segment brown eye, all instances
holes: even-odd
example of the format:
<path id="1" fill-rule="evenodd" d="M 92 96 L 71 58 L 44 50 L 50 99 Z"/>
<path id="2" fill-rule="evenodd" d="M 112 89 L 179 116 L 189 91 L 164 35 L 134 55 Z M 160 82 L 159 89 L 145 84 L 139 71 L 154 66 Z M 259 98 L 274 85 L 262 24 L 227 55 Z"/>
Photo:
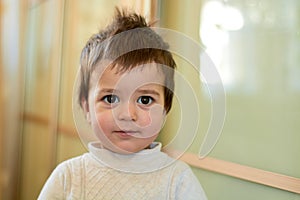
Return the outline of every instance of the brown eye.
<path id="1" fill-rule="evenodd" d="M 107 95 L 103 97 L 102 100 L 103 101 L 106 103 L 111 104 L 119 103 L 120 101 L 119 97 L 115 95 Z"/>
<path id="2" fill-rule="evenodd" d="M 146 105 L 150 105 L 153 101 L 154 99 L 152 97 L 148 96 L 142 96 L 138 98 L 137 102 L 140 104 Z"/>

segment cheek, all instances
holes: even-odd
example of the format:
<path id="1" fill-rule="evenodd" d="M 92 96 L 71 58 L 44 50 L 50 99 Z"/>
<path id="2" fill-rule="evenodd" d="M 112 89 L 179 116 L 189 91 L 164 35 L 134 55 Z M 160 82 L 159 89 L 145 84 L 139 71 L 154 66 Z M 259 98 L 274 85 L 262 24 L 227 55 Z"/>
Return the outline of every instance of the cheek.
<path id="1" fill-rule="evenodd" d="M 149 111 L 142 111 L 139 115 L 138 125 L 142 127 L 146 127 L 151 126 L 152 120 L 153 117 Z"/>
<path id="2" fill-rule="evenodd" d="M 162 106 L 157 105 L 159 106 L 154 106 L 148 111 L 144 114 L 143 113 L 143 117 L 141 121 L 141 124 L 139 124 L 144 130 L 146 132 L 150 134 L 157 134 L 161 129 L 165 121 L 165 115 Z"/>
<path id="3" fill-rule="evenodd" d="M 104 112 L 100 113 L 96 113 L 95 117 L 93 121 L 93 128 L 94 132 L 98 135 L 99 134 L 108 133 L 111 128 L 114 121 L 111 116 L 111 113 L 109 112 Z"/>

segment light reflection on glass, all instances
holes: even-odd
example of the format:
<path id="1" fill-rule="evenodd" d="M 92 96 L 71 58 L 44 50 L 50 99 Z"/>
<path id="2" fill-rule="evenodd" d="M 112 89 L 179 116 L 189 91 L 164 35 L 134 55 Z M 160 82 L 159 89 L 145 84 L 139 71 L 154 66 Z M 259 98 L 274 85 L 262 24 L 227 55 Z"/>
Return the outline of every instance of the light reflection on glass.
<path id="1" fill-rule="evenodd" d="M 227 92 L 242 92 L 248 94 L 259 91 L 271 91 L 275 92 L 276 89 L 293 90 L 300 91 L 300 82 L 297 80 L 300 75 L 300 70 L 298 66 L 300 51 L 299 23 L 300 15 L 299 13 L 300 1 L 290 0 L 282 2 L 252 0 L 244 1 L 240 0 L 232 1 L 225 1 L 207 0 L 204 4 L 202 11 L 200 29 L 200 38 L 208 53 L 218 69 Z M 270 76 L 263 76 L 270 71 Z"/>

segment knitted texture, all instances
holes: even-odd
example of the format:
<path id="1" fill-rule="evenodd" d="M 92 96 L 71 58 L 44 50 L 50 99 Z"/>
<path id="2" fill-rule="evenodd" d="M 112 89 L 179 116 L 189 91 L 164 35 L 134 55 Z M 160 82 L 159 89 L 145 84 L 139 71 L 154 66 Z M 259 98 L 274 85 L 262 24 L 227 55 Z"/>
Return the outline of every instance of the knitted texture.
<path id="1" fill-rule="evenodd" d="M 126 172 L 109 167 L 99 161 L 99 154 L 87 153 L 83 155 L 66 161 L 60 164 L 52 173 L 44 187 L 38 199 L 71 199 L 73 200 L 78 199 L 82 200 L 83 199 L 92 200 L 96 199 L 113 200 L 138 200 L 149 199 L 153 200 L 172 199 L 185 199 L 183 200 L 195 199 L 199 200 L 206 199 L 205 195 L 200 185 L 190 169 L 184 162 L 176 161 L 165 167 L 157 170 L 153 170 L 149 172 L 139 173 Z M 159 152 L 158 157 L 165 157 L 164 153 Z"/>

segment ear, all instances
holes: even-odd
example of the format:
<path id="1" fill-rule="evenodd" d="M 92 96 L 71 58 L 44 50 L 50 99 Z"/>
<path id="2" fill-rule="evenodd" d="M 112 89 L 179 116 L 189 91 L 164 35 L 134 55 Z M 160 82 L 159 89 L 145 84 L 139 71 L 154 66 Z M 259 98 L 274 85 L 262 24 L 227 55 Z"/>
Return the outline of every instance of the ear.
<path id="1" fill-rule="evenodd" d="M 81 102 L 81 106 L 84 112 L 85 117 L 88 123 L 90 124 L 91 122 L 91 118 L 90 113 L 89 104 L 87 100 L 82 100 Z"/>

